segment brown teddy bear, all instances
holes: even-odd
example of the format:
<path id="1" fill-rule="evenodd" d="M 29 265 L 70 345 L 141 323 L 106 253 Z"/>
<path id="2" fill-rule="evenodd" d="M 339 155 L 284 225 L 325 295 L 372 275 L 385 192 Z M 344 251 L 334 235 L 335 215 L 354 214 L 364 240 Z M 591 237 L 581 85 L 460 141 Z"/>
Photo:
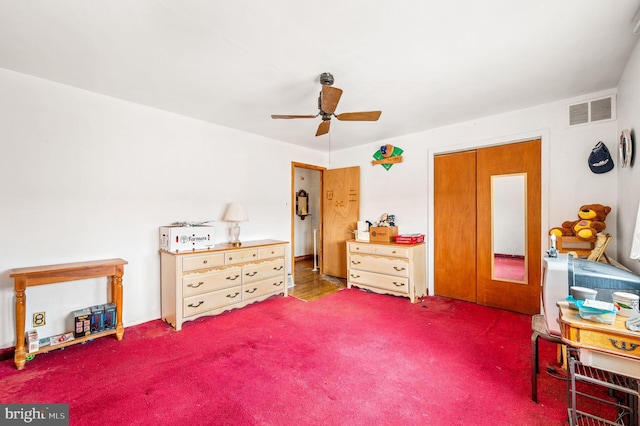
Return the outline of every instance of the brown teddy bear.
<path id="1" fill-rule="evenodd" d="M 555 233 L 556 237 L 565 236 L 574 236 L 586 240 L 594 238 L 598 232 L 602 232 L 606 227 L 604 222 L 607 215 L 611 212 L 611 207 L 598 204 L 582 205 L 578 213 L 579 220 L 573 221 L 567 221 L 563 222 L 561 227 L 552 228 L 549 232 L 549 236 Z"/>

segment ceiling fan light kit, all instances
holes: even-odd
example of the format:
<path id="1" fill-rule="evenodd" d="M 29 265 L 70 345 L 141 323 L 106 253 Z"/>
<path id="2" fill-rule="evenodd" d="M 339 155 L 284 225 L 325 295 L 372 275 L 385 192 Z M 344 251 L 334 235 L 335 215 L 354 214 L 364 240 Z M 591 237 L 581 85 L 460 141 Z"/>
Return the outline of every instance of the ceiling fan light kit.
<path id="1" fill-rule="evenodd" d="M 378 121 L 382 111 L 352 112 L 343 113 L 335 115 L 335 111 L 343 92 L 340 88 L 332 87 L 334 80 L 333 74 L 324 72 L 320 76 L 320 81 L 323 86 L 318 98 L 318 106 L 319 112 L 315 115 L 270 115 L 274 119 L 284 119 L 315 118 L 319 116 L 323 119 L 317 128 L 316 136 L 327 134 L 329 131 L 331 118 L 334 117 L 341 121 Z"/>

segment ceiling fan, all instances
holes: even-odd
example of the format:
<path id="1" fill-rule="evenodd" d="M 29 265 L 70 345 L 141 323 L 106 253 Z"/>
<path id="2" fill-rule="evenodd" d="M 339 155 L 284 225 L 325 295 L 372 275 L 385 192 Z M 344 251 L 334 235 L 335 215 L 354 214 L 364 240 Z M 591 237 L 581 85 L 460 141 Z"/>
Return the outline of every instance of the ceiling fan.
<path id="1" fill-rule="evenodd" d="M 285 119 L 314 118 L 321 116 L 322 120 L 316 132 L 316 136 L 327 134 L 329 131 L 331 118 L 335 116 L 338 120 L 345 121 L 378 121 L 382 111 L 352 112 L 334 114 L 343 91 L 341 89 L 331 86 L 334 82 L 334 76 L 330 73 L 322 73 L 320 76 L 320 81 L 322 85 L 322 90 L 319 95 L 318 100 L 318 106 L 319 112 L 315 115 L 270 115 L 274 119 Z"/>

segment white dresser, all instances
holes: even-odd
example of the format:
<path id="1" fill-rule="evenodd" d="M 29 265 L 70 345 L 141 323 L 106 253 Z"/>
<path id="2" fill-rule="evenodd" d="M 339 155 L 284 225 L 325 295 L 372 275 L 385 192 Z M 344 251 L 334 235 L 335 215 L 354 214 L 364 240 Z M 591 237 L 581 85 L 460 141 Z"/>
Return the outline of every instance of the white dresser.
<path id="1" fill-rule="evenodd" d="M 177 330 L 181 330 L 183 323 L 204 316 L 218 314 L 227 310 L 244 307 L 252 303 L 264 300 L 276 294 L 287 296 L 285 254 L 288 243 L 274 240 L 243 242 L 242 246 L 234 247 L 229 244 L 216 245 L 213 249 L 178 253 L 161 250 L 161 318 Z"/>
<path id="2" fill-rule="evenodd" d="M 415 244 L 373 243 L 353 241 L 347 241 L 347 288 L 354 286 L 372 291 L 377 293 L 408 297 L 412 303 L 417 303 L 418 299 L 426 295 L 426 266 L 425 243 Z"/>

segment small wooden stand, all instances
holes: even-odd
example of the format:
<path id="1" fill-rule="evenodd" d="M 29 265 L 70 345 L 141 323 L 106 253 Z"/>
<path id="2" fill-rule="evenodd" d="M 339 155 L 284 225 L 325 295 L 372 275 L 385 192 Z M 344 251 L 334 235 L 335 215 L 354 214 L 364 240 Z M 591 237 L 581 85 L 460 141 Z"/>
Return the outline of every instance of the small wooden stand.
<path id="1" fill-rule="evenodd" d="M 129 263 L 122 259 L 103 260 L 53 265 L 14 269 L 10 271 L 10 275 L 14 280 L 14 286 L 16 298 L 15 306 L 16 322 L 16 345 L 14 359 L 15 364 L 18 370 L 23 370 L 26 360 L 25 338 L 26 306 L 26 287 L 102 277 L 110 277 L 111 283 L 112 302 L 116 303 L 116 326 L 114 330 L 109 330 L 69 341 L 58 345 L 48 346 L 32 354 L 43 353 L 99 337 L 114 334 L 118 340 L 123 340 L 124 328 L 122 320 L 122 309 L 123 293 L 122 278 L 124 271 L 124 265 Z"/>
<path id="2" fill-rule="evenodd" d="M 571 236 L 562 236 L 557 238 L 557 250 L 561 253 L 576 252 L 579 257 L 587 257 L 595 247 L 596 237 L 588 240 L 581 239 L 577 237 Z"/>

